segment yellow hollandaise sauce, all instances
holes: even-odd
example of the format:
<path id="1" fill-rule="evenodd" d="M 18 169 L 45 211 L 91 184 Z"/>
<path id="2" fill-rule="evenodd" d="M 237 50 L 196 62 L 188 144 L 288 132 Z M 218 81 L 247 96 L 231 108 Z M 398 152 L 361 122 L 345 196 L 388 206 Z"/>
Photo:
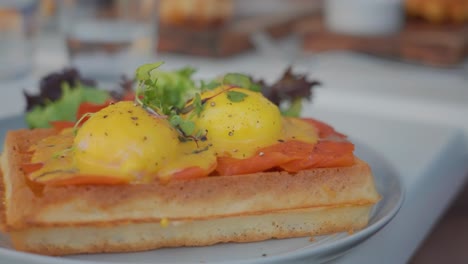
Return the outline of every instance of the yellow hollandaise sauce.
<path id="1" fill-rule="evenodd" d="M 296 140 L 314 144 L 318 141 L 318 131 L 314 126 L 299 119 L 282 117 L 278 108 L 260 93 L 230 86 L 222 86 L 200 95 L 204 102 L 203 110 L 197 115 L 187 114 L 182 118 L 190 118 L 194 123 L 197 130 L 204 133 L 204 140 L 181 140 L 181 133 L 171 125 L 165 116 L 158 116 L 148 112 L 141 106 L 128 101 L 115 103 L 95 113 L 78 129 L 66 129 L 56 135 L 44 139 L 31 148 L 34 152 L 31 163 L 41 163 L 42 167 L 29 175 L 30 179 L 37 182 L 52 182 L 58 179 L 66 180 L 77 176 L 88 177 L 84 182 L 89 184 L 89 177 L 107 177 L 119 183 L 147 183 L 156 180 L 167 181 L 173 178 L 191 178 L 194 174 L 206 176 L 215 171 L 218 157 L 230 157 L 238 159 L 247 159 L 256 154 L 258 150 L 284 141 Z"/>
<path id="2" fill-rule="evenodd" d="M 205 107 L 200 116 L 195 118 L 195 123 L 198 128 L 206 131 L 207 137 L 212 143 L 214 150 L 218 156 L 228 156 L 239 159 L 248 158 L 255 154 L 258 149 L 275 144 L 279 141 L 283 141 L 294 139 L 314 144 L 317 140 L 317 130 L 309 124 L 298 119 L 283 118 L 277 106 L 264 97 L 261 93 L 239 88 L 234 88 L 227 86 L 221 86 L 221 87 L 203 94 L 202 98 L 206 100 Z M 232 96 L 237 96 L 236 100 L 232 101 Z"/>

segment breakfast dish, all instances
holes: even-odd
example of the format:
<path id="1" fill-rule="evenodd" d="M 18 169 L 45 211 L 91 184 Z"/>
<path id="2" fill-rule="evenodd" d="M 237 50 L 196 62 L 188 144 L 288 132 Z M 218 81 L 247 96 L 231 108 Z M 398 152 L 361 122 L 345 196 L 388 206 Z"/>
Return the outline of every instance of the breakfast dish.
<path id="1" fill-rule="evenodd" d="M 310 118 L 291 117 L 301 107 L 298 98 L 292 97 L 288 108 L 279 107 L 265 97 L 257 83 L 243 75 L 227 74 L 221 79 L 191 89 L 163 90 L 155 71 L 160 63 L 140 66 L 136 74 L 138 85 L 133 101 L 107 102 L 78 116 L 76 122 L 52 122 L 54 128 L 12 131 L 7 134 L 1 160 L 3 209 L 1 208 L 3 230 L 10 236 L 14 249 L 48 255 L 61 255 L 87 253 L 140 251 L 164 247 L 203 246 L 227 242 L 251 242 L 276 238 L 307 237 L 342 232 L 354 232 L 368 225 L 371 209 L 382 198 L 377 191 L 369 164 L 354 155 L 354 145 L 342 134 L 323 122 Z M 296 89 L 291 94 L 299 94 Z"/>
<path id="2" fill-rule="evenodd" d="M 64 256 L 59 258 L 28 253 L 14 250 L 7 235 L 0 233 L 0 258 L 8 263 L 53 264 L 63 264 L 128 263 L 161 263 L 170 264 L 175 263 L 179 264 L 184 263 L 247 263 L 251 264 L 268 263 L 275 261 L 284 263 L 307 258 L 308 262 L 321 263 L 341 255 L 360 244 L 388 223 L 395 215 L 400 207 L 403 200 L 403 191 L 401 185 L 401 180 L 395 173 L 395 168 L 389 165 L 385 156 L 361 142 L 355 142 L 357 155 L 368 162 L 373 169 L 376 186 L 382 198 L 373 208 L 368 225 L 363 229 L 351 234 L 347 232 L 315 237 L 305 237 L 276 240 L 277 239 L 248 243 L 226 243 L 203 247 L 163 248 L 156 250 L 127 253 L 85 254 Z M 0 121 L 0 128 L 13 128 L 24 127 L 21 115 Z M 0 131 L 0 138 L 4 137 L 4 131 Z"/>

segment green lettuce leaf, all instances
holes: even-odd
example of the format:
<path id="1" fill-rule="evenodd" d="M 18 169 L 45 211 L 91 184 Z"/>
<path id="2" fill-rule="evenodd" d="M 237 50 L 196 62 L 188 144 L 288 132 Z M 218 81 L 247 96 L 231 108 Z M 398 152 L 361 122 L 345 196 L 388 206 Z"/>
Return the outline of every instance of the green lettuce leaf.
<path id="1" fill-rule="evenodd" d="M 50 127 L 50 121 L 75 121 L 78 108 L 82 102 L 87 102 L 101 104 L 105 102 L 110 96 L 108 92 L 104 90 L 100 90 L 92 87 L 87 87 L 80 84 L 73 88 L 66 84 L 62 85 L 62 95 L 58 100 L 51 102 L 47 102 L 45 106 L 36 106 L 26 114 L 26 122 L 30 128 L 46 128 Z"/>

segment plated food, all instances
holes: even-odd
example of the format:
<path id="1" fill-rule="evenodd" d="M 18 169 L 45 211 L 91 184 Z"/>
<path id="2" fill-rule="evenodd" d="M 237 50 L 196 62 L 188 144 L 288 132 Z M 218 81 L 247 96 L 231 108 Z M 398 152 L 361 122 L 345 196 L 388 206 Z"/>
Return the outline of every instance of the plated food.
<path id="1" fill-rule="evenodd" d="M 53 122 L 54 128 L 10 131 L 7 135 L 1 161 L 2 175 L 2 224 L 4 232 L 8 233 L 15 249 L 49 255 L 150 250 L 161 247 L 202 246 L 225 242 L 247 242 L 278 238 L 319 235 L 345 231 L 356 231 L 366 226 L 371 208 L 379 199 L 369 166 L 353 154 L 354 146 L 345 136 L 323 122 L 314 119 L 291 117 L 299 111 L 301 95 L 310 95 L 310 83 L 302 77 L 296 78 L 287 72 L 289 83 L 299 84 L 288 91 L 270 87 L 265 89 L 246 75 L 232 74 L 198 85 L 185 79 L 192 74 L 185 70 L 180 82 L 162 83 L 165 73 L 158 70 L 160 63 L 141 66 L 136 73 L 137 91 L 132 101 L 112 101 L 80 110 L 77 122 Z M 281 102 L 280 97 L 289 99 L 287 106 L 278 107 L 274 102 Z"/>

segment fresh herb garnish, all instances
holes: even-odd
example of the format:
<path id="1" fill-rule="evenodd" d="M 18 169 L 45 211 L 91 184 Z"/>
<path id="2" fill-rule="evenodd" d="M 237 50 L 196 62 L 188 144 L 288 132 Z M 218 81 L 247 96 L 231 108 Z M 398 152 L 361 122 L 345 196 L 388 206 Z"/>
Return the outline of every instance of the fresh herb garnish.
<path id="1" fill-rule="evenodd" d="M 145 64 L 137 68 L 135 76 L 136 76 L 136 80 L 142 82 L 151 81 L 151 72 L 161 66 L 164 62 L 160 61 L 162 62 L 158 62 L 149 64 Z"/>
<path id="2" fill-rule="evenodd" d="M 320 85 L 320 82 L 313 80 L 308 80 L 306 76 L 293 73 L 290 66 L 284 73 L 282 77 L 275 83 L 271 85 L 268 85 L 262 80 L 254 82 L 259 85 L 264 96 L 279 107 L 283 115 L 298 117 L 301 111 L 303 99 L 311 100 L 313 87 Z"/>
<path id="3" fill-rule="evenodd" d="M 227 91 L 226 94 L 228 99 L 232 102 L 239 102 L 243 101 L 247 94 L 243 93 L 244 92 L 234 91 Z"/>
<path id="4" fill-rule="evenodd" d="M 170 115 L 169 120 L 170 124 L 174 127 L 180 129 L 184 136 L 188 136 L 193 134 L 195 130 L 195 126 L 194 122 L 189 120 L 185 120 L 178 115 L 175 114 L 171 116 Z"/>
<path id="5" fill-rule="evenodd" d="M 280 107 L 282 114 L 286 116 L 299 116 L 302 106 L 303 99 L 311 99 L 312 93 L 311 89 L 320 83 L 316 81 L 309 81 L 305 76 L 294 74 L 289 67 L 282 77 L 274 84 L 268 86 L 263 80 L 257 81 L 248 75 L 237 73 L 228 73 L 222 77 L 211 80 L 197 81 L 193 78 L 195 69 L 188 67 L 173 71 L 163 71 L 159 69 L 163 62 L 157 62 L 140 66 L 136 71 L 134 79 L 122 79 L 123 94 L 114 92 L 110 93 L 104 90 L 99 90 L 92 86 L 92 81 L 83 79 L 77 71 L 72 69 L 46 76 L 40 83 L 40 94 L 33 96 L 25 93 L 28 109 L 26 119 L 30 127 L 49 127 L 49 121 L 66 120 L 75 121 L 77 108 L 83 102 L 89 102 L 101 104 L 112 97 L 115 100 L 122 100 L 125 95 L 129 95 L 136 81 L 135 101 L 153 114 L 162 118 L 167 118 L 170 122 L 180 133 L 185 140 L 197 140 L 205 138 L 207 132 L 197 129 L 193 121 L 195 117 L 200 116 L 210 99 L 225 92 L 230 102 L 242 102 L 248 94 L 231 88 L 242 88 L 264 94 L 268 99 Z M 225 84 L 228 88 L 207 98 L 200 95 L 204 92 L 213 90 Z"/>
<path id="6" fill-rule="evenodd" d="M 185 140 L 198 139 L 205 136 L 206 132 L 198 131 L 192 119 L 196 116 L 200 116 L 209 99 L 222 93 L 226 93 L 227 98 L 232 102 L 242 102 L 248 94 L 237 90 L 235 92 L 232 88 L 242 88 L 257 92 L 261 92 L 274 103 L 278 105 L 283 115 L 297 117 L 302 111 L 302 99 L 311 99 L 311 88 L 320 84 L 315 81 L 308 81 L 305 76 L 293 74 L 289 67 L 281 79 L 271 85 L 267 85 L 262 81 L 255 81 L 248 75 L 237 73 L 228 73 L 221 78 L 208 81 L 200 81 L 198 87 L 191 77 L 195 71 L 191 68 L 185 68 L 178 71 L 160 71 L 156 69 L 163 64 L 158 62 L 151 64 L 143 65 L 137 69 L 138 90 L 136 98 L 139 103 L 155 114 L 160 113 L 168 117 L 171 124 L 178 129 Z M 210 97 L 202 98 L 200 93 L 214 89 L 222 85 L 227 85 L 228 88 Z"/>
<path id="7" fill-rule="evenodd" d="M 183 133 L 187 136 L 192 135 L 195 131 L 195 123 L 193 121 L 187 120 L 185 120 L 179 124 L 179 126 Z"/>
<path id="8" fill-rule="evenodd" d="M 205 80 L 201 80 L 200 83 L 200 88 L 201 92 L 209 90 L 213 90 L 221 85 L 221 83 L 215 80 L 214 80 L 207 82 L 203 81 Z"/>
<path id="9" fill-rule="evenodd" d="M 171 125 L 175 127 L 179 125 L 182 121 L 183 119 L 178 115 L 173 115 L 169 117 L 169 121 Z"/>
<path id="10" fill-rule="evenodd" d="M 80 83 L 76 83 L 74 87 L 69 86 L 68 83 L 63 83 L 62 88 L 61 97 L 54 101 L 47 101 L 44 106 L 40 105 L 35 105 L 26 115 L 26 121 L 30 128 L 45 128 L 50 127 L 50 121 L 76 121 L 76 114 L 80 104 L 83 102 L 89 102 L 99 104 L 104 103 L 110 96 L 107 91 L 85 86 Z"/>
<path id="11" fill-rule="evenodd" d="M 138 83 L 137 93 L 135 99 L 137 103 L 141 105 L 149 112 L 155 115 L 160 116 L 167 117 L 171 125 L 179 131 L 181 135 L 185 140 L 189 139 L 197 141 L 201 137 L 205 135 L 197 130 L 195 124 L 191 119 L 196 115 L 199 116 L 203 109 L 204 105 L 199 92 L 200 88 L 195 86 L 195 82 L 191 79 L 195 69 L 189 68 L 184 68 L 180 70 L 168 72 L 162 71 L 156 69 L 164 63 L 161 62 L 150 64 L 145 64 L 138 68 L 136 72 Z"/>
<path id="12" fill-rule="evenodd" d="M 82 124 L 84 121 L 88 119 L 94 115 L 94 113 L 86 113 L 82 115 L 80 119 L 76 121 L 73 127 L 73 131 L 74 135 L 76 135 L 78 131 L 78 129 Z"/>
<path id="13" fill-rule="evenodd" d="M 119 83 L 119 88 L 111 91 L 100 89 L 96 85 L 94 80 L 83 78 L 77 69 L 72 68 L 68 68 L 61 71 L 52 73 L 45 76 L 39 81 L 39 92 L 36 94 L 31 94 L 24 91 L 24 95 L 26 100 L 26 122 L 30 128 L 45 128 L 50 127 L 50 122 L 55 121 L 76 121 L 76 114 L 80 104 L 84 102 L 101 104 L 110 99 L 118 101 L 133 94 L 134 80 L 123 76 Z"/>
<path id="14" fill-rule="evenodd" d="M 194 106 L 194 113 L 199 117 L 204 108 L 206 102 L 202 101 L 200 93 L 196 93 L 194 98 L 193 101 L 192 105 Z"/>
<path id="15" fill-rule="evenodd" d="M 37 106 L 44 107 L 51 102 L 59 100 L 63 95 L 63 86 L 67 85 L 72 88 L 84 86 L 85 87 L 95 87 L 96 83 L 94 80 L 86 79 L 81 76 L 78 70 L 71 68 L 67 68 L 60 72 L 56 72 L 49 74 L 45 76 L 40 80 L 39 87 L 39 93 L 36 95 L 29 94 L 25 90 L 24 93 L 26 100 L 26 110 L 30 111 L 37 107 Z"/>
<path id="16" fill-rule="evenodd" d="M 287 108 L 280 109 L 283 116 L 294 117 L 298 117 L 300 114 L 302 110 L 302 98 L 297 98 L 293 100 Z"/>
<path id="17" fill-rule="evenodd" d="M 223 83 L 223 84 L 228 85 L 232 85 L 238 87 L 242 87 L 247 89 L 250 87 L 251 83 L 250 77 L 249 77 L 246 75 L 238 73 L 229 73 L 225 75 L 224 74 Z"/>
<path id="18" fill-rule="evenodd" d="M 236 73 L 229 73 L 223 76 L 223 84 L 242 88 L 257 92 L 261 92 L 261 86 L 253 82 L 250 76 L 244 74 Z"/>
<path id="19" fill-rule="evenodd" d="M 165 115 L 169 115 L 173 109 L 181 109 L 185 105 L 187 100 L 192 98 L 192 97 L 198 90 L 192 77 L 195 70 L 189 67 L 174 71 L 161 71 L 157 68 L 163 64 L 160 62 L 151 64 L 146 64 L 141 66 L 136 70 L 136 74 L 138 83 L 137 92 L 137 100 L 142 100 L 140 103 L 148 107 Z"/>

